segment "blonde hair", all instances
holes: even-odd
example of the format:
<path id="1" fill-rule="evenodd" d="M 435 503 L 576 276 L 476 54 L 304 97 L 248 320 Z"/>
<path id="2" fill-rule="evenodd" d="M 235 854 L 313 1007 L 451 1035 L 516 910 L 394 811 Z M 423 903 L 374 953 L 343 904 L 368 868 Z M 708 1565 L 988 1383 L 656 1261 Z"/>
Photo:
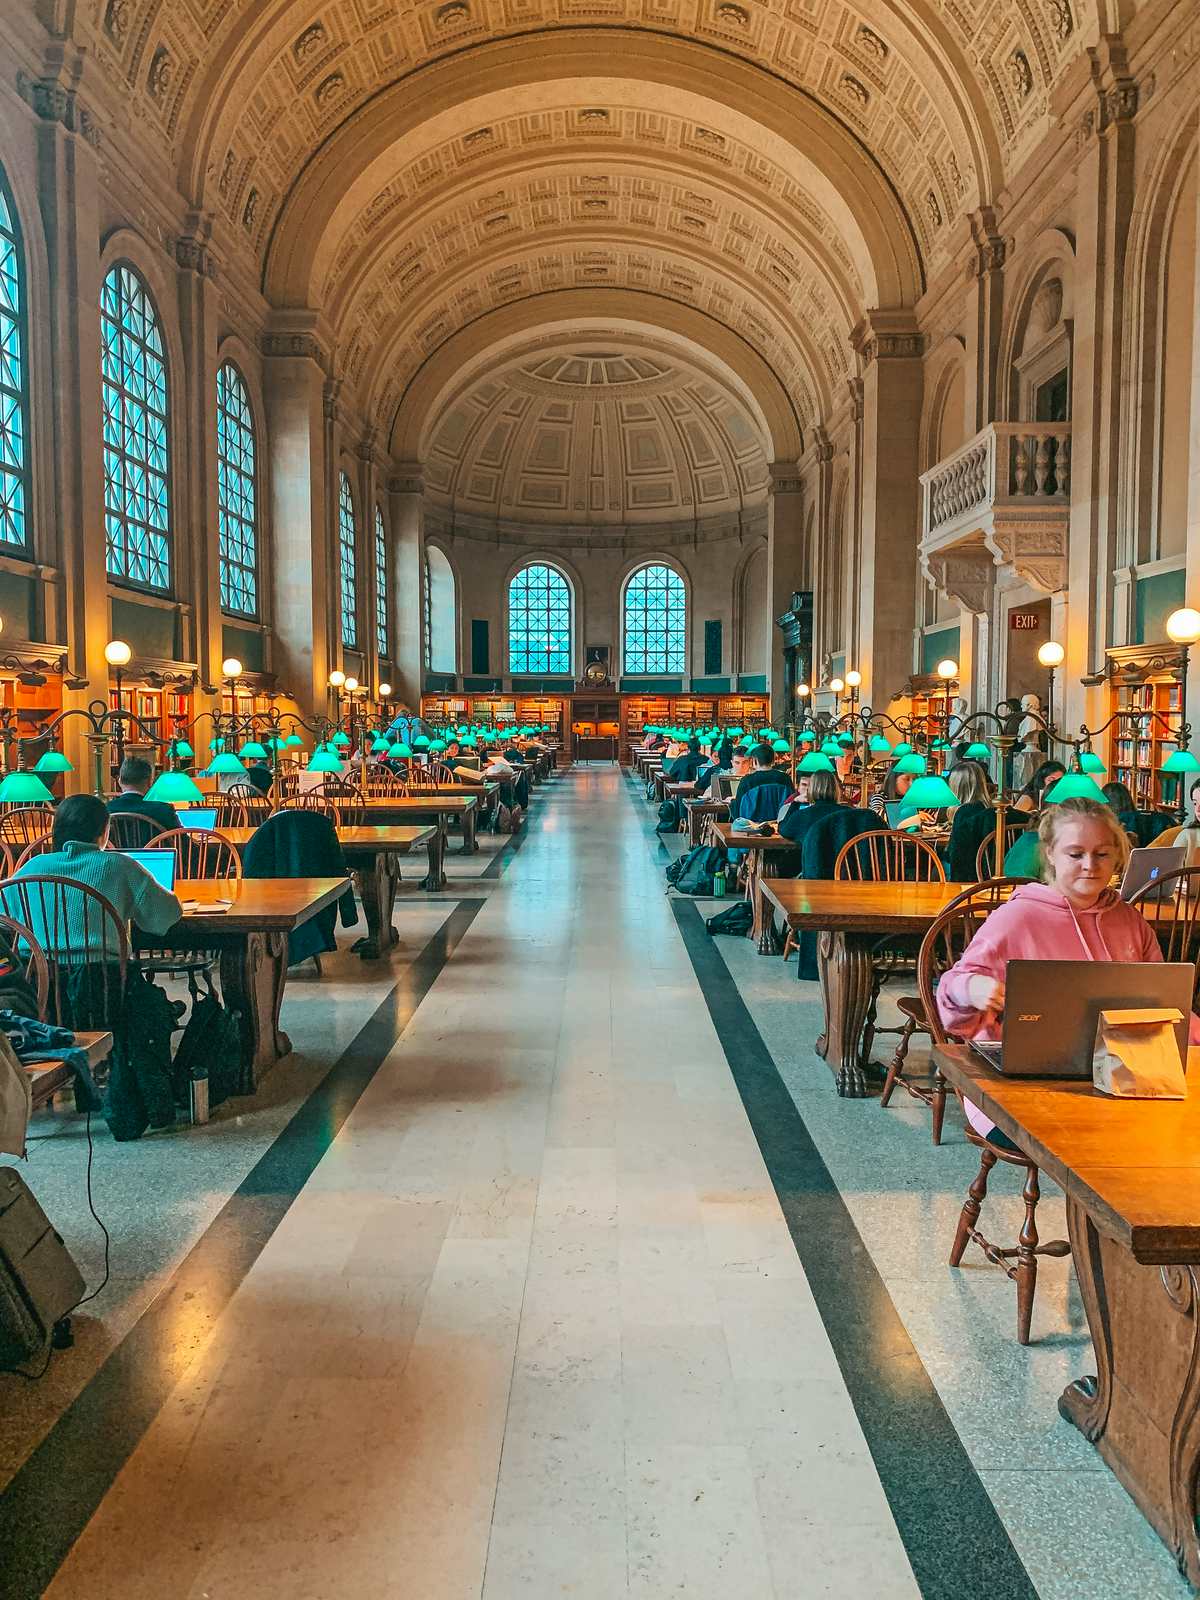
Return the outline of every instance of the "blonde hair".
<path id="1" fill-rule="evenodd" d="M 972 760 L 964 760 L 952 764 L 946 775 L 949 785 L 954 792 L 960 804 L 988 803 L 990 799 L 990 785 L 987 773 L 981 764 Z"/>
<path id="2" fill-rule="evenodd" d="M 1037 830 L 1041 860 L 1041 873 L 1043 881 L 1049 884 L 1053 882 L 1053 872 L 1049 859 L 1061 827 L 1070 821 L 1083 819 L 1096 821 L 1108 830 L 1117 855 L 1117 872 L 1122 874 L 1128 861 L 1131 846 L 1129 837 L 1109 805 L 1081 797 L 1072 797 L 1047 807 L 1043 810 Z"/>

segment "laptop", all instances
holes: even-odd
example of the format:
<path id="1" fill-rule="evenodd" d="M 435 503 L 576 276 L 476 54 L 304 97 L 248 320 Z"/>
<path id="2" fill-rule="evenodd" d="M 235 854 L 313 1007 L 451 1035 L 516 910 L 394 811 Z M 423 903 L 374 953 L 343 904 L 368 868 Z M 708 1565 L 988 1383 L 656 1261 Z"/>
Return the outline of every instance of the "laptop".
<path id="1" fill-rule="evenodd" d="M 1137 893 L 1157 881 L 1166 874 L 1185 866 L 1186 848 L 1182 846 L 1133 848 L 1120 887 L 1121 899 L 1128 901 Z"/>
<path id="2" fill-rule="evenodd" d="M 889 827 L 894 829 L 900 826 L 904 805 L 904 801 L 884 801 L 884 809 Z"/>
<path id="3" fill-rule="evenodd" d="M 710 782 L 710 793 L 713 799 L 727 802 L 731 800 L 739 780 L 733 773 L 718 772 Z"/>
<path id="4" fill-rule="evenodd" d="M 217 821 L 217 809 L 211 808 L 194 807 L 181 809 L 177 813 L 182 826 L 189 829 L 198 829 L 210 831 L 215 830 Z"/>
<path id="5" fill-rule="evenodd" d="M 133 849 L 124 852 L 131 860 L 135 861 L 147 871 L 163 889 L 173 892 L 175 887 L 176 859 L 173 851 L 165 849 Z"/>
<path id="6" fill-rule="evenodd" d="M 1196 974 L 1192 963 L 1009 960 L 1006 970 L 1002 1038 L 999 1042 L 972 1041 L 972 1048 L 1003 1076 L 1091 1079 L 1097 1020 L 1102 1009 L 1146 1007 L 1177 1009 L 1182 1017 L 1175 1030 L 1182 1061 L 1186 1061 L 1189 1020 Z"/>

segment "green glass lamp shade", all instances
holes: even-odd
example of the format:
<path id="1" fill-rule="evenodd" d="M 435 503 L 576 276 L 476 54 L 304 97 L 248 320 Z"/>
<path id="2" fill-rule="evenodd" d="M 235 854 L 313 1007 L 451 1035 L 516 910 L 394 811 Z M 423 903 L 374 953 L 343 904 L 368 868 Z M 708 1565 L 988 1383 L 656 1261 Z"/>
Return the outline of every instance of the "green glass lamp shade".
<path id="1" fill-rule="evenodd" d="M 844 748 L 853 748 L 855 741 L 854 736 L 846 731 L 837 735 L 837 742 Z"/>
<path id="2" fill-rule="evenodd" d="M 743 737 L 743 729 L 739 726 L 729 727 L 727 731 L 729 738 L 736 739 Z"/>
<path id="3" fill-rule="evenodd" d="M 242 760 L 265 760 L 267 756 L 267 751 L 263 744 L 257 741 L 251 740 L 243 744 L 238 753 Z"/>
<path id="4" fill-rule="evenodd" d="M 892 754 L 892 746 L 884 736 L 877 734 L 869 739 L 869 751 L 874 755 Z"/>
<path id="5" fill-rule="evenodd" d="M 843 749 L 839 742 L 833 738 L 827 738 L 820 747 L 820 752 L 828 757 L 840 757 L 843 753 Z"/>
<path id="6" fill-rule="evenodd" d="M 428 747 L 431 753 L 440 753 L 446 749 L 446 741 L 439 738 L 431 740 Z"/>
<path id="7" fill-rule="evenodd" d="M 175 756 L 181 759 L 190 759 L 194 757 L 194 750 L 190 743 L 184 738 L 173 740 L 171 747 Z"/>
<path id="8" fill-rule="evenodd" d="M 385 754 L 389 749 L 389 741 L 381 736 L 377 736 L 371 743 L 371 752 L 374 754 Z"/>
<path id="9" fill-rule="evenodd" d="M 399 741 L 392 744 L 388 750 L 388 757 L 394 759 L 411 759 L 413 755 L 413 750 L 407 743 Z"/>
<path id="10" fill-rule="evenodd" d="M 14 771 L 8 773 L 0 784 L 0 804 L 54 804 L 54 797 L 40 778 L 30 771 Z"/>
<path id="11" fill-rule="evenodd" d="M 211 752 L 215 754 L 225 751 L 226 747 L 226 740 L 219 736 L 212 739 L 209 746 Z"/>
<path id="12" fill-rule="evenodd" d="M 816 751 L 809 751 L 801 759 L 797 767 L 798 774 L 809 774 L 817 772 L 826 772 L 831 773 L 835 771 L 833 764 L 828 757 Z"/>
<path id="13" fill-rule="evenodd" d="M 893 748 L 893 753 L 897 758 L 902 757 L 912 753 L 913 748 L 910 742 L 900 740 Z"/>
<path id="14" fill-rule="evenodd" d="M 345 747 L 350 745 L 351 741 L 348 735 L 343 731 L 339 729 L 331 738 L 328 742 L 335 747 Z"/>
<path id="15" fill-rule="evenodd" d="M 779 738 L 772 742 L 772 749 L 777 753 L 788 753 L 790 749 L 787 739 Z"/>
<path id="16" fill-rule="evenodd" d="M 1200 770 L 1200 761 L 1189 750 L 1181 749 L 1172 752 L 1163 764 L 1161 770 L 1165 773 L 1178 773 L 1191 772 Z"/>
<path id="17" fill-rule="evenodd" d="M 747 734 L 743 736 L 739 742 L 742 749 L 750 749 L 754 747 L 757 742 L 752 735 Z"/>
<path id="18" fill-rule="evenodd" d="M 428 737 L 424 735 L 419 735 L 412 740 L 413 747 L 419 749 L 428 748 L 430 741 Z"/>
<path id="19" fill-rule="evenodd" d="M 224 774 L 244 773 L 246 769 L 239 757 L 231 752 L 223 751 L 214 756 L 209 765 L 208 772 L 213 775 Z"/>
<path id="20" fill-rule="evenodd" d="M 303 743 L 302 737 L 298 733 L 294 732 L 284 739 L 283 743 L 288 748 L 297 748 L 302 747 Z"/>
<path id="21" fill-rule="evenodd" d="M 799 743 L 805 743 L 811 745 L 816 743 L 817 736 L 813 730 L 805 730 L 797 735 L 797 739 Z"/>
<path id="22" fill-rule="evenodd" d="M 899 759 L 893 769 L 898 775 L 911 774 L 919 777 L 925 775 L 927 768 L 926 758 L 914 752 L 910 752 Z"/>
<path id="23" fill-rule="evenodd" d="M 476 737 L 472 735 L 467 735 L 461 740 L 462 748 L 472 750 L 476 749 L 478 745 L 478 741 Z"/>
<path id="24" fill-rule="evenodd" d="M 1090 751 L 1082 751 L 1079 755 L 1079 767 L 1082 772 L 1090 775 L 1103 774 L 1107 770 L 1098 755 Z"/>
<path id="25" fill-rule="evenodd" d="M 965 758 L 970 760 L 984 762 L 990 759 L 990 751 L 988 746 L 981 742 L 976 742 L 969 745 L 965 752 Z"/>
<path id="26" fill-rule="evenodd" d="M 1108 805 L 1109 801 L 1101 789 L 1092 778 L 1083 773 L 1067 773 L 1053 785 L 1045 795 L 1045 804 L 1056 804 L 1070 798 L 1081 798 Z"/>
<path id="27" fill-rule="evenodd" d="M 775 731 L 768 727 L 758 729 L 758 737 L 760 741 L 769 741 L 775 737 Z"/>
<path id="28" fill-rule="evenodd" d="M 957 806 L 958 800 L 950 786 L 941 776 L 935 774 L 916 778 L 903 797 L 902 811 L 926 810 Z"/>
<path id="29" fill-rule="evenodd" d="M 333 773 L 342 774 L 344 765 L 336 755 L 328 751 L 322 751 L 314 754 L 306 770 L 321 773 Z"/>
<path id="30" fill-rule="evenodd" d="M 171 803 L 202 802 L 205 798 L 204 793 L 189 775 L 180 771 L 168 771 L 162 773 L 151 786 L 146 795 L 147 800 Z"/>
<path id="31" fill-rule="evenodd" d="M 283 737 L 274 736 L 266 739 L 266 745 L 269 751 L 278 751 L 286 747 L 286 741 Z"/>
<path id="32" fill-rule="evenodd" d="M 47 750 L 36 763 L 33 770 L 37 773 L 62 773 L 74 770 L 72 763 L 60 752 L 56 750 Z"/>

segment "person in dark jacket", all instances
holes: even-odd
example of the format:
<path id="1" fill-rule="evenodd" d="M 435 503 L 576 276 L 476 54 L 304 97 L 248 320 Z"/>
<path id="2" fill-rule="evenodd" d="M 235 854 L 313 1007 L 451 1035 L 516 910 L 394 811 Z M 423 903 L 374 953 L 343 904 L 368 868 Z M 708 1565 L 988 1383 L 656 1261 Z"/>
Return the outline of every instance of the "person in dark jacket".
<path id="1" fill-rule="evenodd" d="M 694 781 L 705 763 L 699 742 L 690 738 L 682 755 L 664 762 L 662 770 L 667 781 L 675 783 L 690 783 Z"/>
<path id="2" fill-rule="evenodd" d="M 266 819 L 247 842 L 242 864 L 246 879 L 281 877 L 348 877 L 347 865 L 332 821 L 320 812 L 299 809 L 279 811 Z M 335 908 L 331 906 L 288 934 L 288 966 L 337 948 L 334 931 L 339 909 L 343 926 L 353 927 L 358 918 L 350 882 Z"/>
<path id="3" fill-rule="evenodd" d="M 786 771 L 775 766 L 775 756 L 771 746 L 761 742 L 751 750 L 751 771 L 739 782 L 735 795 L 735 801 L 739 803 L 756 788 L 765 785 L 782 786 L 790 791 L 791 785 Z M 743 814 L 735 810 L 735 815 Z"/>
<path id="4" fill-rule="evenodd" d="M 148 801 L 145 797 L 153 778 L 153 771 L 149 762 L 138 756 L 127 756 L 119 769 L 118 780 L 120 793 L 108 802 L 108 814 L 133 814 L 146 817 L 153 822 L 159 831 L 171 831 L 180 826 L 177 814 L 172 806 L 166 802 Z"/>

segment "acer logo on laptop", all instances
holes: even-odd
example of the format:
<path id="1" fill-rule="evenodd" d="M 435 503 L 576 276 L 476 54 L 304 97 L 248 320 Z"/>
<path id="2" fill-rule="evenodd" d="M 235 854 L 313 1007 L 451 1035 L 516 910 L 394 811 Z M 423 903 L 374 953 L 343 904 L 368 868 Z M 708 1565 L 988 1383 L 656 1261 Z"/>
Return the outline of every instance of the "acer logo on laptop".
<path id="1" fill-rule="evenodd" d="M 1036 1022 L 1041 1020 L 1042 1013 L 1023 1013 L 1018 1016 L 1018 1022 Z"/>

